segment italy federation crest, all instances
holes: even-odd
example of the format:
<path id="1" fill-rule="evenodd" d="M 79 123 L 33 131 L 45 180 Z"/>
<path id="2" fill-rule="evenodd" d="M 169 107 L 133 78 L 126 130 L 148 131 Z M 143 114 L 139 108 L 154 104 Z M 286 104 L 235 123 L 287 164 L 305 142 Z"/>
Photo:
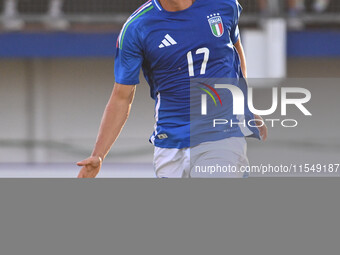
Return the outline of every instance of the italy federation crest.
<path id="1" fill-rule="evenodd" d="M 222 19 L 219 13 L 216 14 L 216 13 L 209 16 L 207 16 L 209 24 L 211 28 L 212 33 L 217 37 L 221 37 L 224 33 L 224 28 Z"/>

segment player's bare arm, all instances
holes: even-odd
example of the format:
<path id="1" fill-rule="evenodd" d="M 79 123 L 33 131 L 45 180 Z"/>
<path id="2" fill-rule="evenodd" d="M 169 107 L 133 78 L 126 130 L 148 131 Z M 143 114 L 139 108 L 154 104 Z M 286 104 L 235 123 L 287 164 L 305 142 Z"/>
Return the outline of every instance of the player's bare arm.
<path id="1" fill-rule="evenodd" d="M 78 166 L 83 166 L 79 173 L 78 178 L 95 178 L 99 172 L 103 161 L 114 143 L 118 137 L 129 115 L 135 92 L 135 86 L 117 84 L 116 82 L 111 96 L 105 109 L 102 119 L 96 143 L 93 151 L 91 157 L 77 163 Z"/>
<path id="2" fill-rule="evenodd" d="M 244 77 L 247 78 L 247 67 L 245 55 L 242 43 L 240 37 L 239 39 L 234 45 L 239 55 L 240 59 L 242 72 Z"/>
<path id="3" fill-rule="evenodd" d="M 241 65 L 242 72 L 245 78 L 247 78 L 247 68 L 245 55 L 242 43 L 240 38 L 234 45 L 240 57 Z M 265 142 L 268 136 L 268 129 L 266 125 L 265 125 L 262 117 L 254 114 L 255 119 L 259 120 L 261 121 L 257 121 L 256 124 L 258 126 L 260 133 L 261 139 Z"/>

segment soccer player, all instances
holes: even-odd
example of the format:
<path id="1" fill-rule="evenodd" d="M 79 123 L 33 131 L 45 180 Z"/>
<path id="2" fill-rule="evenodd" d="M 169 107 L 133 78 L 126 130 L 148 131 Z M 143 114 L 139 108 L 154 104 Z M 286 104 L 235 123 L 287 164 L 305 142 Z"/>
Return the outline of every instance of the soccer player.
<path id="1" fill-rule="evenodd" d="M 154 163 L 156 176 L 160 178 L 182 178 L 195 176 L 192 166 L 214 163 L 238 167 L 248 165 L 245 136 L 253 136 L 265 140 L 267 136 L 267 126 L 251 127 L 236 126 L 212 136 L 203 135 L 200 143 L 191 144 L 190 123 L 190 78 L 233 78 L 237 79 L 246 77 L 246 62 L 239 34 L 238 21 L 242 9 L 237 0 L 150 0 L 133 13 L 123 27 L 119 36 L 116 47 L 115 68 L 115 85 L 110 99 L 104 112 L 97 140 L 91 157 L 77 163 L 81 168 L 78 178 L 94 178 L 100 170 L 103 160 L 120 133 L 128 117 L 135 92 L 136 85 L 139 81 L 139 73 L 141 66 L 146 79 L 149 84 L 151 96 L 155 101 L 155 117 L 156 123 L 150 142 L 155 146 Z M 261 120 L 261 116 L 255 116 L 246 108 L 246 119 L 256 119 Z M 220 177 L 243 177 L 243 173 L 234 174 L 226 173 Z M 232 108 L 232 102 L 224 102 L 228 105 Z"/>

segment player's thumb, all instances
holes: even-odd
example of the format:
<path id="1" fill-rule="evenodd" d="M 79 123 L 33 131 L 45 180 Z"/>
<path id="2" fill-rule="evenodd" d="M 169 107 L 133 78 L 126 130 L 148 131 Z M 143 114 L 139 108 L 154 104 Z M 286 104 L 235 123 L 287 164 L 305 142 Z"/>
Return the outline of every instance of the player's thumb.
<path id="1" fill-rule="evenodd" d="M 89 159 L 85 159 L 85 160 L 78 162 L 77 163 L 78 166 L 85 166 L 89 164 L 91 164 L 91 160 Z"/>

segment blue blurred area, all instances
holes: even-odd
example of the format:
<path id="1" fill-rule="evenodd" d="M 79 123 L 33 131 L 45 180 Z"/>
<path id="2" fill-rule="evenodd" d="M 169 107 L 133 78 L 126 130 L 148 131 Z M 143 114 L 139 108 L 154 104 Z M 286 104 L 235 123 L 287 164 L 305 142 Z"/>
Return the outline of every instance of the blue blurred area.
<path id="1" fill-rule="evenodd" d="M 340 31 L 326 31 L 322 30 L 320 31 L 293 31 L 288 33 L 287 51 L 289 57 L 311 57 L 315 58 L 322 57 L 326 57 L 333 58 L 340 57 Z"/>
<path id="2" fill-rule="evenodd" d="M 91 58 L 110 58 L 114 56 L 115 50 L 115 43 L 119 34 L 111 32 L 107 33 L 78 33 L 72 32 L 30 33 L 4 33 L 0 34 L 0 58 Z M 322 30 L 318 31 L 288 31 L 287 50 L 288 57 L 340 57 L 340 31 L 329 31 Z"/>
<path id="3" fill-rule="evenodd" d="M 114 33 L 81 33 L 60 32 L 56 33 L 6 33 L 0 34 L 0 58 L 64 58 L 73 57 L 77 58 L 106 57 L 113 57 L 115 53 L 115 46 L 118 34 Z"/>

